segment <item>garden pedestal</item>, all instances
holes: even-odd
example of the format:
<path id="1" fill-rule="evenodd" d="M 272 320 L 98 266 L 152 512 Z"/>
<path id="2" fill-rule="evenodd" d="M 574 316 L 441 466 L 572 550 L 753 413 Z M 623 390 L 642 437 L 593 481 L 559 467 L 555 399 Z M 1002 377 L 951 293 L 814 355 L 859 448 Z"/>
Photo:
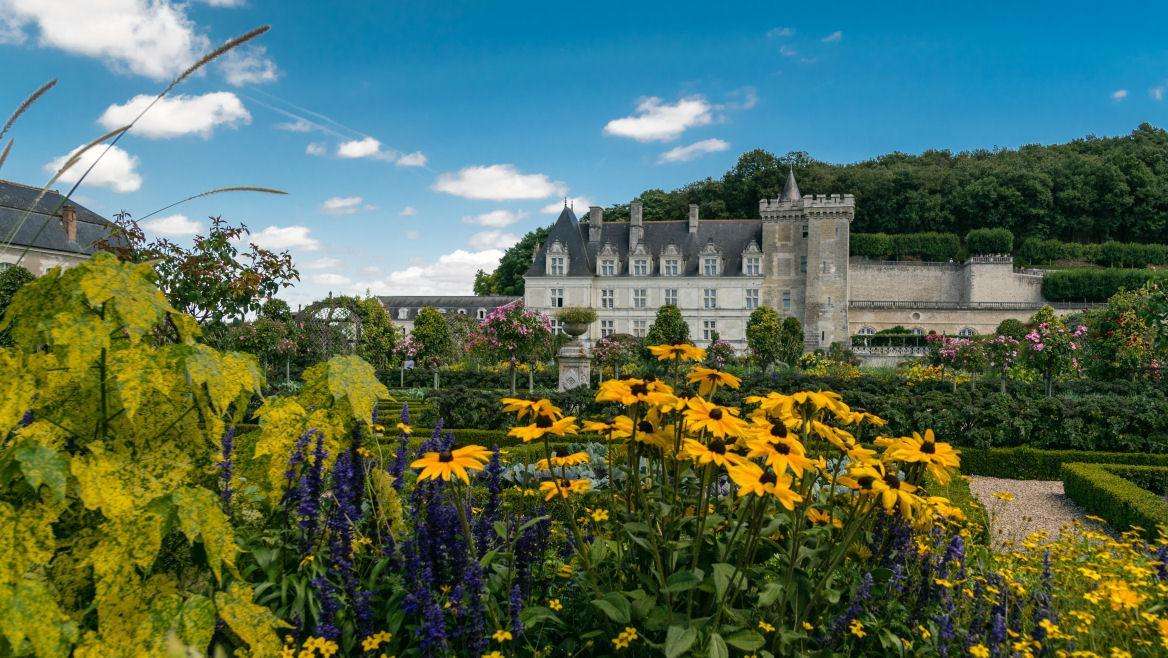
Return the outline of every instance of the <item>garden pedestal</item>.
<path id="1" fill-rule="evenodd" d="M 565 391 L 577 388 L 582 386 L 586 387 L 590 385 L 590 358 L 582 343 L 578 339 L 561 347 L 557 357 L 559 372 L 558 391 Z"/>

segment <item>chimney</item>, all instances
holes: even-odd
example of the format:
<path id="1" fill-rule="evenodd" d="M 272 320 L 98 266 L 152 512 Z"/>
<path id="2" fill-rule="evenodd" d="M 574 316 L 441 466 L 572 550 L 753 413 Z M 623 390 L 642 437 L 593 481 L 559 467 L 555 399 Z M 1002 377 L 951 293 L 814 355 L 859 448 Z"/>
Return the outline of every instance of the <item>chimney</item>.
<path id="1" fill-rule="evenodd" d="M 635 200 L 630 203 L 630 215 L 629 242 L 630 248 L 643 240 L 643 209 L 642 202 Z"/>
<path id="2" fill-rule="evenodd" d="M 64 205 L 61 209 L 61 219 L 67 242 L 76 242 L 77 238 L 77 224 L 75 208 L 69 205 Z"/>
<path id="3" fill-rule="evenodd" d="M 589 242 L 600 242 L 603 228 L 603 209 L 598 206 L 591 206 L 589 210 Z"/>
<path id="4" fill-rule="evenodd" d="M 689 204 L 688 231 L 691 234 L 695 234 L 698 232 L 699 220 L 699 208 L 698 204 Z"/>

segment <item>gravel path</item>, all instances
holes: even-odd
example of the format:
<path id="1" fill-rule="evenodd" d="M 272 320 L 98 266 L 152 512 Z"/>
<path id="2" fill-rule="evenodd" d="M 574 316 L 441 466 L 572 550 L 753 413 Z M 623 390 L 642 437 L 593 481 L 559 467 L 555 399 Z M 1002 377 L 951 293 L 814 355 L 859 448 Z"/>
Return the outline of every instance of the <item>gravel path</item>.
<path id="1" fill-rule="evenodd" d="M 1007 543 L 1018 543 L 1031 533 L 1037 531 L 1044 531 L 1052 538 L 1057 536 L 1061 528 L 1078 519 L 1083 519 L 1085 513 L 1064 494 L 1062 481 L 1017 480 L 978 476 L 970 476 L 970 487 L 973 494 L 983 503 L 991 517 L 990 530 L 993 543 L 997 547 Z M 1005 492 L 1013 496 L 1012 500 L 1006 501 L 998 499 L 994 493 Z"/>

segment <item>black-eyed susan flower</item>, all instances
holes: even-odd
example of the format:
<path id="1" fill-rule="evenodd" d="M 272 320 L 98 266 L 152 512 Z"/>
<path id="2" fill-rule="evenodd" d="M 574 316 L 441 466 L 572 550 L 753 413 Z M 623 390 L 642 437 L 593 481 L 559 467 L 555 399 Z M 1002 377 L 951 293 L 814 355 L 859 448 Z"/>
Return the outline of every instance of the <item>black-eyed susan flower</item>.
<path id="1" fill-rule="evenodd" d="M 533 400 L 535 401 L 516 398 L 502 398 L 503 410 L 510 413 L 515 413 L 518 420 L 522 419 L 529 416 L 533 418 L 540 415 L 546 415 L 554 418 L 558 418 L 562 416 L 562 410 L 554 405 L 547 399 Z"/>
<path id="2" fill-rule="evenodd" d="M 842 521 L 829 513 L 814 507 L 810 507 L 805 511 L 805 516 L 813 525 L 829 525 L 838 529 L 843 527 Z"/>
<path id="3" fill-rule="evenodd" d="M 886 487 L 884 480 L 884 470 L 882 465 L 878 463 L 871 464 L 858 464 L 850 468 L 847 473 L 839 477 L 838 481 L 841 485 L 846 486 L 865 494 L 874 495 L 881 493 Z"/>
<path id="4" fill-rule="evenodd" d="M 539 460 L 536 464 L 536 468 L 540 470 L 549 470 L 553 467 L 568 467 L 575 466 L 589 462 L 589 457 L 587 453 L 583 451 L 579 451 L 574 453 L 568 453 L 566 449 L 556 449 L 551 458 L 550 465 L 547 458 Z"/>
<path id="5" fill-rule="evenodd" d="M 951 472 L 957 469 L 960 464 L 959 454 L 949 443 L 937 442 L 931 428 L 922 435 L 914 432 L 911 437 L 904 437 L 895 440 L 888 445 L 886 452 L 887 458 L 908 463 L 925 463 L 930 474 L 943 485 L 949 481 Z"/>
<path id="6" fill-rule="evenodd" d="M 893 473 L 889 472 L 884 474 L 883 479 L 884 486 L 879 494 L 881 505 L 888 514 L 898 510 L 904 519 L 911 521 L 917 508 L 920 504 L 920 498 L 915 495 L 916 486 L 903 481 Z"/>
<path id="7" fill-rule="evenodd" d="M 689 399 L 685 413 L 685 419 L 691 432 L 696 433 L 706 431 L 718 438 L 742 436 L 746 430 L 746 422 L 737 416 L 738 410 L 711 403 L 699 397 Z"/>
<path id="8" fill-rule="evenodd" d="M 398 422 L 395 427 L 403 434 L 407 436 L 412 435 L 413 431 L 411 426 L 403 422 Z"/>
<path id="9" fill-rule="evenodd" d="M 634 437 L 637 442 L 647 444 L 661 449 L 667 452 L 672 452 L 674 446 L 672 437 L 673 427 L 665 424 L 661 415 L 656 409 L 650 409 L 634 424 L 632 418 L 623 415 L 615 418 L 613 422 L 616 427 L 612 435 L 615 438 L 627 438 Z"/>
<path id="10" fill-rule="evenodd" d="M 788 510 L 793 510 L 795 503 L 800 502 L 804 499 L 790 488 L 790 478 L 778 476 L 769 469 L 764 469 L 752 461 L 742 460 L 727 467 L 727 471 L 732 481 L 738 486 L 738 496 L 754 495 L 761 497 L 768 496 L 776 498 L 782 506 Z"/>
<path id="11" fill-rule="evenodd" d="M 613 434 L 617 429 L 616 421 L 604 421 L 586 420 L 581 425 L 581 431 L 591 433 L 599 434 L 608 439 L 614 438 Z"/>
<path id="12" fill-rule="evenodd" d="M 586 479 L 574 479 L 559 478 L 546 481 L 540 483 L 539 490 L 545 495 L 545 501 L 549 501 L 556 497 L 567 498 L 572 494 L 582 494 L 590 490 L 591 486 L 590 480 Z"/>
<path id="13" fill-rule="evenodd" d="M 705 359 L 706 351 L 691 344 L 685 343 L 672 345 L 658 345 L 648 346 L 649 351 L 659 360 L 664 361 L 701 361 Z"/>
<path id="14" fill-rule="evenodd" d="M 804 469 L 814 468 L 815 462 L 806 457 L 804 446 L 789 433 L 782 436 L 756 435 L 745 442 L 748 449 L 747 457 L 752 459 L 757 458 L 762 458 L 764 463 L 774 469 L 776 473 L 783 474 L 788 468 L 797 475 L 802 476 Z"/>
<path id="15" fill-rule="evenodd" d="M 681 448 L 681 455 L 700 465 L 714 464 L 720 467 L 726 467 L 742 459 L 739 455 L 735 455 L 730 448 L 722 439 L 714 438 L 707 443 L 688 438 L 683 440 Z"/>
<path id="16" fill-rule="evenodd" d="M 698 385 L 698 391 L 699 395 L 708 397 L 720 386 L 738 389 L 742 381 L 736 376 L 714 369 L 696 365 L 689 373 L 687 378 L 689 383 Z"/>
<path id="17" fill-rule="evenodd" d="M 652 406 L 664 405 L 673 403 L 675 399 L 672 388 L 663 382 L 655 379 L 632 379 L 608 380 L 601 384 L 595 399 L 599 402 L 615 402 L 628 406 L 640 403 L 645 403 Z"/>
<path id="18" fill-rule="evenodd" d="M 426 453 L 420 458 L 411 463 L 411 468 L 421 469 L 418 480 L 435 479 L 449 480 L 453 477 L 457 477 L 465 483 L 469 483 L 468 471 L 482 470 L 486 462 L 490 459 L 491 451 L 482 446 L 470 445 L 452 451 L 430 452 Z"/>
<path id="19" fill-rule="evenodd" d="M 534 422 L 528 425 L 513 427 L 507 435 L 518 437 L 525 443 L 550 435 L 564 436 L 577 430 L 574 416 L 569 416 L 558 418 L 548 413 L 540 412 L 534 418 Z"/>

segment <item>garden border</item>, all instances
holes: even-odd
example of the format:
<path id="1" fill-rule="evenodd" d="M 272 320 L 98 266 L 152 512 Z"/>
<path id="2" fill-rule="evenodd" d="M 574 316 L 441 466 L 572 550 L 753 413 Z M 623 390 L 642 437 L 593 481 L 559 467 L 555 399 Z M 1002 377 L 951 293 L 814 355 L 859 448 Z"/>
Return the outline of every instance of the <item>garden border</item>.
<path id="1" fill-rule="evenodd" d="M 962 474 L 1026 480 L 1057 480 L 1061 478 L 1061 467 L 1068 463 L 1107 464 L 1133 466 L 1168 467 L 1168 453 L 1103 452 L 1099 451 L 1053 450 L 1021 446 L 1000 448 L 960 448 L 961 458 L 961 470 Z"/>
<path id="2" fill-rule="evenodd" d="M 1101 517 L 1120 531 L 1138 526 L 1149 539 L 1156 537 L 1157 526 L 1168 527 L 1168 500 L 1124 477 L 1123 473 L 1162 473 L 1168 480 L 1168 466 L 1158 466 L 1094 463 L 1067 463 L 1062 465 L 1062 477 L 1065 493 L 1080 506 Z"/>

